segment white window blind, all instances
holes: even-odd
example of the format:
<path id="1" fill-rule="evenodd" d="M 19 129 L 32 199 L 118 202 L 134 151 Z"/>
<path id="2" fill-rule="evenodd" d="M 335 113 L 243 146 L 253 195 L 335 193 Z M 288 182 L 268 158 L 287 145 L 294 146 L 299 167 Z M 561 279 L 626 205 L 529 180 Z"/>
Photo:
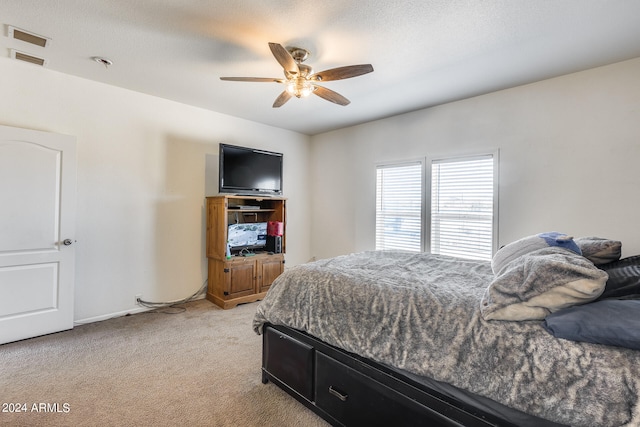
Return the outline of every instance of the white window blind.
<path id="1" fill-rule="evenodd" d="M 399 249 L 415 251 L 422 251 L 423 195 L 423 163 L 419 161 L 397 165 L 378 166 L 377 171 L 376 200 L 376 250 L 393 249 Z"/>
<path id="2" fill-rule="evenodd" d="M 494 163 L 493 154 L 469 159 L 441 160 L 432 162 L 431 201 L 431 236 L 430 241 L 431 253 L 474 259 L 490 260 L 492 256 L 494 217 Z"/>

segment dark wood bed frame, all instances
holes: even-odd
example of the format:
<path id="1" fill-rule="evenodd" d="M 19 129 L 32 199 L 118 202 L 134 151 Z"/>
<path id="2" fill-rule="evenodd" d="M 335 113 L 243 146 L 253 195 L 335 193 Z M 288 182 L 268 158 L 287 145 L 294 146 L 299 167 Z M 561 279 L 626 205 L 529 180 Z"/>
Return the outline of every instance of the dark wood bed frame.
<path id="1" fill-rule="evenodd" d="M 307 334 L 285 327 L 266 324 L 264 328 L 263 341 L 262 383 L 273 382 L 328 422 L 336 426 L 490 426 L 512 426 L 516 425 L 436 391 L 398 372 L 371 361 L 329 345 Z"/>

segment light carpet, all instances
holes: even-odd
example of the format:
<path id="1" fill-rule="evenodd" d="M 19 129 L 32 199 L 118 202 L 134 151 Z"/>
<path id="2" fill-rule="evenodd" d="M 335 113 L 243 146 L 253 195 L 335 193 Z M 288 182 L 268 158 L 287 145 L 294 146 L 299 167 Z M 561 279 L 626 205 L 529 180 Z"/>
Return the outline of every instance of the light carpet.
<path id="1" fill-rule="evenodd" d="M 328 426 L 323 420 L 271 383 L 261 384 L 261 338 L 252 331 L 251 323 L 257 304 L 246 304 L 224 311 L 204 299 L 184 304 L 186 311 L 176 314 L 149 312 L 78 326 L 71 330 L 0 346 L 0 425 L 21 426 L 303 426 Z"/>

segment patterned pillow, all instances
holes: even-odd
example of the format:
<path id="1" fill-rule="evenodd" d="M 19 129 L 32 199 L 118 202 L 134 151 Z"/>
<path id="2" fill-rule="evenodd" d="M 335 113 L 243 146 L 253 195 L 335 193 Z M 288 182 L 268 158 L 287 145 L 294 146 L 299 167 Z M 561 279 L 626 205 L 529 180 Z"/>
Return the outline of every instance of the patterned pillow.
<path id="1" fill-rule="evenodd" d="M 563 233 L 553 232 L 548 232 L 526 237 L 506 245 L 497 251 L 492 260 L 492 269 L 494 274 L 498 274 L 504 267 L 512 261 L 521 256 L 536 250 L 548 247 L 561 247 L 572 251 L 580 255 L 581 251 L 574 241 L 572 237 Z"/>
<path id="2" fill-rule="evenodd" d="M 594 265 L 599 265 L 608 263 L 619 260 L 621 256 L 621 242 L 619 241 L 595 237 L 582 237 L 574 239 L 574 240 L 582 252 L 582 255 L 594 263 Z"/>

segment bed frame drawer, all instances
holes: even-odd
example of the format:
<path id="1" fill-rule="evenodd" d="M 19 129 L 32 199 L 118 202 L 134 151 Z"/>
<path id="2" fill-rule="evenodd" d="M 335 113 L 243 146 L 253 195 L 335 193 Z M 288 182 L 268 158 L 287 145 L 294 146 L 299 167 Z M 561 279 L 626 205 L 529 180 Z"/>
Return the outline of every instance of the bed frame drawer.
<path id="1" fill-rule="evenodd" d="M 426 385 L 418 383 L 384 366 L 331 346 L 313 337 L 290 328 L 268 324 L 264 326 L 262 380 L 263 384 L 271 381 L 334 426 L 369 426 L 498 427 L 517 427 L 513 423 L 501 420 L 444 395 Z M 543 422 L 529 425 L 550 425 Z"/>
<path id="2" fill-rule="evenodd" d="M 311 346 L 276 330 L 271 328 L 267 328 L 264 336 L 263 347 L 263 369 L 278 380 L 309 401 L 313 401 L 313 368 L 314 348 Z"/>
<path id="3" fill-rule="evenodd" d="M 461 426 L 461 424 L 449 420 L 425 406 L 401 394 L 377 381 L 358 372 L 352 368 L 318 351 L 316 355 L 315 390 L 315 404 L 320 408 L 340 421 L 346 426 L 358 426 L 362 425 L 373 426 L 413 426 L 418 425 Z"/>

